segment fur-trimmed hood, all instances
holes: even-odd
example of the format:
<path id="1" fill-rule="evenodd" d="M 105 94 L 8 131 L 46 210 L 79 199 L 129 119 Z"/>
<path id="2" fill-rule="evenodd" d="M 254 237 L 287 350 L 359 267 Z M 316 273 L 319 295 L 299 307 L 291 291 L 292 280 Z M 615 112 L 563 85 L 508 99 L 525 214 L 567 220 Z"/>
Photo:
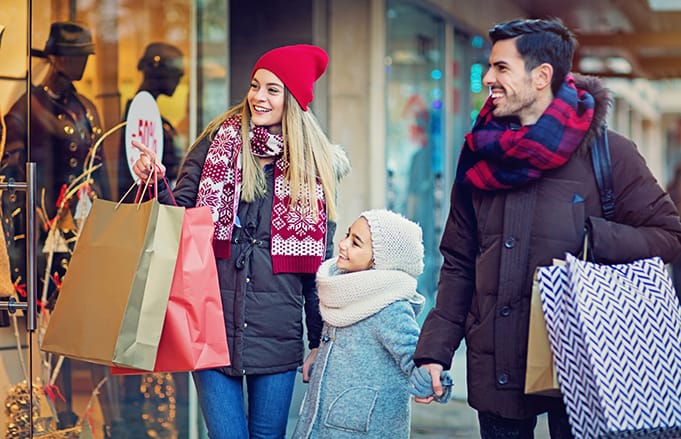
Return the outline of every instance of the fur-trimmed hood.
<path id="1" fill-rule="evenodd" d="M 604 87 L 600 78 L 593 76 L 589 76 L 577 74 L 573 74 L 575 80 L 575 84 L 578 89 L 583 89 L 593 96 L 595 103 L 594 116 L 590 126 L 582 142 L 577 151 L 577 155 L 584 155 L 589 153 L 594 138 L 601 133 L 605 126 L 606 119 L 609 108 L 612 102 L 612 98 L 610 90 Z"/>
<path id="2" fill-rule="evenodd" d="M 348 175 L 351 169 L 351 165 L 348 157 L 341 145 L 331 144 L 332 161 L 336 175 L 339 180 L 343 178 Z"/>

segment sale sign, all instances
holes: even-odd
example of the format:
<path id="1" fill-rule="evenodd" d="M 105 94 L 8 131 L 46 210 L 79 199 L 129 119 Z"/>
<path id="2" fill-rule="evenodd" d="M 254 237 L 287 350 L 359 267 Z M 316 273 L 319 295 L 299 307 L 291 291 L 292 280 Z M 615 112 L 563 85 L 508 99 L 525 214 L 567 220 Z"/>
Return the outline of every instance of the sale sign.
<path id="1" fill-rule="evenodd" d="M 132 145 L 132 141 L 135 140 L 143 144 L 156 153 L 156 156 L 159 161 L 163 158 L 163 127 L 159 109 L 155 100 L 149 92 L 145 91 L 140 91 L 133 99 L 130 105 L 126 120 L 125 139 L 125 146 L 128 168 L 134 180 L 138 182 L 138 179 L 132 170 L 132 167 L 139 158 L 142 153 Z"/>

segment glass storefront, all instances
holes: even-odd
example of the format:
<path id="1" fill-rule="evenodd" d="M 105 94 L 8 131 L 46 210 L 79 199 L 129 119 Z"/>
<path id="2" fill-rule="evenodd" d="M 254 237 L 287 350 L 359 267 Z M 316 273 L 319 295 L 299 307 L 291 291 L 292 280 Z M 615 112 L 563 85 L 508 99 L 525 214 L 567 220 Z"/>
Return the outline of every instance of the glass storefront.
<path id="1" fill-rule="evenodd" d="M 387 1 L 386 96 L 386 160 L 387 184 L 386 207 L 401 213 L 420 224 L 423 230 L 425 253 L 425 269 L 419 280 L 418 290 L 427 297 L 429 307 L 433 303 L 437 287 L 441 257 L 438 247 L 448 211 L 450 190 L 455 167 L 465 133 L 469 130 L 487 94 L 482 85 L 482 76 L 486 68 L 487 50 L 483 38 L 460 31 L 442 18 L 408 0 Z M 453 41 L 446 41 L 446 35 L 453 35 Z"/>
<path id="2" fill-rule="evenodd" d="M 437 190 L 442 183 L 444 144 L 444 130 L 443 126 L 445 82 L 444 27 L 443 20 L 408 2 L 390 0 L 387 5 L 386 94 L 386 111 L 387 131 L 386 136 L 387 208 L 401 213 L 420 224 L 423 230 L 425 253 L 425 272 L 419 279 L 419 290 L 432 303 L 436 290 L 437 274 L 440 263 L 437 249 L 442 219 L 433 214 L 435 210 Z"/>
<path id="3" fill-rule="evenodd" d="M 27 3 L 10 0 L 0 0 L 0 25 L 5 26 L 0 46 L 3 62 L 0 68 L 0 107 L 3 117 L 1 178 L 25 181 L 24 162 L 30 161 L 38 163 L 38 305 L 41 310 L 33 340 L 33 366 L 26 367 L 28 343 L 25 316 L 0 315 L 0 400 L 4 409 L 0 414 L 1 438 L 28 438 L 27 398 L 22 383 L 32 379 L 34 389 L 42 390 L 35 409 L 39 409 L 39 419 L 34 426 L 34 435 L 49 431 L 60 437 L 77 437 L 78 432 L 89 428 L 95 437 L 164 438 L 196 437 L 196 407 L 189 408 L 191 381 L 187 373 L 112 376 L 107 367 L 58 357 L 37 349 L 78 236 L 80 213 L 92 195 L 117 201 L 132 182 L 121 141 L 126 128 L 123 122 L 131 99 L 141 90 L 150 93 L 159 108 L 163 127 L 164 160 L 177 164 L 199 128 L 226 109 L 228 89 L 227 74 L 228 35 L 227 2 L 212 0 L 197 3 L 190 0 L 39 0 Z M 23 194 L 13 191 L 3 192 L 3 227 L 12 274 L 11 284 L 0 286 L 0 300 L 25 294 L 25 230 L 23 212 Z M 85 191 L 71 190 L 87 168 L 93 172 L 94 184 Z M 93 151 L 100 167 L 88 168 Z M 27 96 L 28 73 L 33 87 Z M 64 207 L 57 212 L 57 203 Z"/>
<path id="4" fill-rule="evenodd" d="M 452 73 L 452 90 L 453 98 L 450 119 L 453 129 L 453 158 L 458 157 L 465 135 L 471 128 L 477 116 L 479 111 L 488 95 L 488 90 L 482 85 L 482 78 L 487 69 L 489 49 L 489 43 L 479 35 L 472 35 L 455 29 L 454 36 L 453 64 Z"/>

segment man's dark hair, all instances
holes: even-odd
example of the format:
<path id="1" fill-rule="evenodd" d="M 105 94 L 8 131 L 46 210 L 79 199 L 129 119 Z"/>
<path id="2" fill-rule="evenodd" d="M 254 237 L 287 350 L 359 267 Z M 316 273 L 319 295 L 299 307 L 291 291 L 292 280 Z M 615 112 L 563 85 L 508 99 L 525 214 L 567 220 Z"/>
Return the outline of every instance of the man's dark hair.
<path id="1" fill-rule="evenodd" d="M 523 20 L 515 20 L 495 25 L 489 31 L 489 36 L 493 44 L 499 41 L 518 37 L 516 41 L 516 48 L 524 60 L 526 69 L 529 72 L 542 63 L 547 63 L 553 66 L 553 76 L 551 85 L 554 96 L 571 70 L 573 57 L 577 44 L 574 34 L 564 25 L 560 19 L 525 19 Z"/>

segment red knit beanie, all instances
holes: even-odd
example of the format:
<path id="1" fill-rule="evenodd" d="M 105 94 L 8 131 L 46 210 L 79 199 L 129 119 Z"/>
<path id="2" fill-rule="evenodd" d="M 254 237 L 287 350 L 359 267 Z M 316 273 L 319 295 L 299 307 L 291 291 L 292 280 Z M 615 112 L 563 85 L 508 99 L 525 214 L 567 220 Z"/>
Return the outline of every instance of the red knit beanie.
<path id="1" fill-rule="evenodd" d="M 268 70 L 277 76 L 291 93 L 304 111 L 308 110 L 308 104 L 314 99 L 313 90 L 314 82 L 325 72 L 328 62 L 328 55 L 324 50 L 316 46 L 301 44 L 281 47 L 270 50 L 261 56 L 256 63 L 251 74 L 251 80 L 256 72 L 260 68 Z"/>

